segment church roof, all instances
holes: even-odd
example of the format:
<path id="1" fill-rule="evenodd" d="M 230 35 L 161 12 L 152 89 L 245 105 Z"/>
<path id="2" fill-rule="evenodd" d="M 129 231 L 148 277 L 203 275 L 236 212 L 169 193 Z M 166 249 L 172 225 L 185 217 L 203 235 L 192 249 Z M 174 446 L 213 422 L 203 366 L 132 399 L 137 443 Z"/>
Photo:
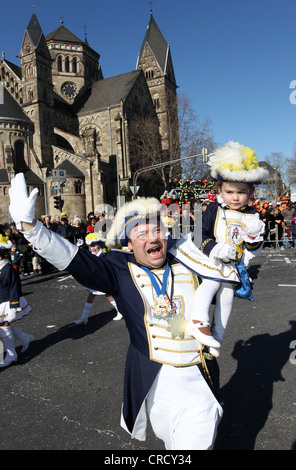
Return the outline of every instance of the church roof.
<path id="1" fill-rule="evenodd" d="M 46 41 L 54 40 L 55 41 L 69 42 L 78 43 L 83 43 L 83 41 L 76 36 L 70 31 L 62 25 L 61 26 L 52 32 L 50 33 L 45 37 Z"/>
<path id="2" fill-rule="evenodd" d="M 93 82 L 92 86 L 89 90 L 89 96 L 78 112 L 78 115 L 90 113 L 110 107 L 119 105 L 122 100 L 125 101 L 133 86 L 140 74 L 142 70 L 136 70 L 130 72 Z"/>
<path id="3" fill-rule="evenodd" d="M 84 175 L 73 163 L 66 159 L 59 165 L 57 167 L 58 169 L 62 169 L 66 171 L 66 173 L 67 177 L 78 178 L 83 178 L 84 180 Z"/>
<path id="4" fill-rule="evenodd" d="M 42 185 L 44 185 L 44 181 L 32 170 L 28 168 L 29 169 L 24 170 L 25 179 L 27 184 L 31 186 Z"/>
<path id="5" fill-rule="evenodd" d="M 0 119 L 24 121 L 33 125 L 32 121 L 29 118 L 22 108 L 6 89 L 7 88 L 3 87 L 3 94 L 4 92 L 3 100 L 3 104 L 1 104 L 0 109 Z"/>
<path id="6" fill-rule="evenodd" d="M 169 49 L 169 46 L 162 34 L 154 19 L 153 15 L 151 13 L 150 21 L 148 26 L 146 32 L 139 55 L 138 62 L 139 63 L 141 59 L 146 43 L 148 44 L 152 51 L 159 65 L 164 73 L 166 72 L 166 68 Z"/>
<path id="7" fill-rule="evenodd" d="M 22 72 L 21 67 L 20 67 L 4 58 L 3 61 L 17 76 L 17 77 L 21 79 L 22 77 Z"/>
<path id="8" fill-rule="evenodd" d="M 26 30 L 35 49 L 37 47 L 39 43 L 43 33 L 40 25 L 36 15 L 34 12 L 33 14 Z"/>

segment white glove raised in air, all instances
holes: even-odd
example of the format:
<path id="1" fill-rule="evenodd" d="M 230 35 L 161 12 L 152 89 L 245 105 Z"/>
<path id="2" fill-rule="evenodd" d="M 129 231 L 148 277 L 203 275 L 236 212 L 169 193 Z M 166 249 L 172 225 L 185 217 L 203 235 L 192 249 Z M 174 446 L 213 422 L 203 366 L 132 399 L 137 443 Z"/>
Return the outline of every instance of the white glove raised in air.
<path id="1" fill-rule="evenodd" d="M 11 181 L 11 187 L 9 190 L 10 202 L 9 209 L 11 216 L 14 221 L 16 225 L 17 229 L 21 230 L 22 226 L 21 222 L 25 222 L 32 223 L 35 217 L 35 206 L 36 200 L 38 193 L 38 189 L 35 187 L 28 197 L 28 195 L 26 182 L 23 173 L 18 173 Z"/>

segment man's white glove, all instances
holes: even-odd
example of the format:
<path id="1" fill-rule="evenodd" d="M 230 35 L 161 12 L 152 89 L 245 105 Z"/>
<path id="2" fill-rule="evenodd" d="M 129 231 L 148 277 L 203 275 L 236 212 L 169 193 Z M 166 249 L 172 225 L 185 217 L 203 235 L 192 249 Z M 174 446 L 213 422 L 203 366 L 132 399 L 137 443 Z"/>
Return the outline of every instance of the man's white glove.
<path id="1" fill-rule="evenodd" d="M 228 244 L 229 243 L 217 243 L 217 244 L 213 249 L 210 254 L 210 258 L 215 259 L 219 261 L 226 262 L 235 261 L 236 259 L 236 247 Z"/>
<path id="2" fill-rule="evenodd" d="M 21 222 L 25 222 L 32 223 L 35 217 L 35 206 L 36 200 L 38 193 L 38 189 L 34 188 L 29 197 L 28 195 L 26 182 L 23 173 L 18 173 L 11 181 L 11 187 L 9 190 L 10 202 L 9 209 L 11 216 L 14 221 L 16 225 L 17 229 L 21 230 L 22 226 Z"/>
<path id="3" fill-rule="evenodd" d="M 263 238 L 262 234 L 264 233 L 265 229 L 265 223 L 259 219 L 259 214 L 255 214 L 252 216 L 246 216 L 245 223 L 245 232 L 243 236 L 244 241 L 251 243 L 253 243 L 258 242 L 263 240 Z"/>

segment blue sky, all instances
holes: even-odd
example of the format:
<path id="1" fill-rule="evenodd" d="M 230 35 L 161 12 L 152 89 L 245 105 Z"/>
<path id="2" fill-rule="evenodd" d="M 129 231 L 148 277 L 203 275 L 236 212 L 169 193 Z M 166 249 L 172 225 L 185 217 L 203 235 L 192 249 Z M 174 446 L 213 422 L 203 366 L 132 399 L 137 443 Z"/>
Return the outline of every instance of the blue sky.
<path id="1" fill-rule="evenodd" d="M 152 7 L 154 17 L 165 38 L 170 45 L 179 91 L 191 99 L 194 110 L 201 118 L 210 117 L 214 138 L 219 145 L 231 140 L 235 140 L 256 150 L 260 161 L 273 152 L 282 152 L 286 158 L 292 157 L 296 136 L 296 104 L 290 103 L 290 83 L 296 79 L 295 45 L 296 41 L 296 0 L 154 0 Z M 0 17 L 0 43 L 7 59 L 17 64 L 24 33 L 33 12 L 33 4 L 45 36 L 60 26 L 60 17 L 64 16 L 64 26 L 83 40 L 86 25 L 89 45 L 101 55 L 100 61 L 105 78 L 134 70 L 137 58 L 150 17 L 150 5 L 148 0 L 115 0 L 108 2 L 101 0 L 85 0 L 79 3 L 67 0 L 46 2 L 38 0 L 16 0 L 12 3 L 2 2 Z"/>

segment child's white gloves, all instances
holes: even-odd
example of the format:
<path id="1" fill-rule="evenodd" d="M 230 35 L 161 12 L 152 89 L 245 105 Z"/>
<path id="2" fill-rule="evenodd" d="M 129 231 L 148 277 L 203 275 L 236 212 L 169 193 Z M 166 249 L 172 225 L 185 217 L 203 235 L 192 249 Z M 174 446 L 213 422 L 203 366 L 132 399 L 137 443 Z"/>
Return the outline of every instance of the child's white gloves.
<path id="1" fill-rule="evenodd" d="M 253 243 L 263 241 L 263 234 L 265 230 L 265 223 L 259 219 L 259 214 L 256 214 L 252 216 L 246 216 L 245 219 L 245 232 L 243 236 L 244 241 L 251 243 Z"/>
<path id="2" fill-rule="evenodd" d="M 14 221 L 16 225 L 17 229 L 21 230 L 22 226 L 21 222 L 25 222 L 32 223 L 35 217 L 35 206 L 36 200 L 38 193 L 38 189 L 34 188 L 29 197 L 28 195 L 26 183 L 23 173 L 18 173 L 11 181 L 11 187 L 9 190 L 10 202 L 9 209 L 11 216 Z"/>
<path id="3" fill-rule="evenodd" d="M 226 243 L 217 243 L 217 244 L 213 249 L 210 254 L 210 258 L 213 259 L 217 259 L 215 260 L 225 262 L 227 263 L 231 261 L 235 261 L 236 259 L 236 247 L 229 244 L 225 242 Z"/>

